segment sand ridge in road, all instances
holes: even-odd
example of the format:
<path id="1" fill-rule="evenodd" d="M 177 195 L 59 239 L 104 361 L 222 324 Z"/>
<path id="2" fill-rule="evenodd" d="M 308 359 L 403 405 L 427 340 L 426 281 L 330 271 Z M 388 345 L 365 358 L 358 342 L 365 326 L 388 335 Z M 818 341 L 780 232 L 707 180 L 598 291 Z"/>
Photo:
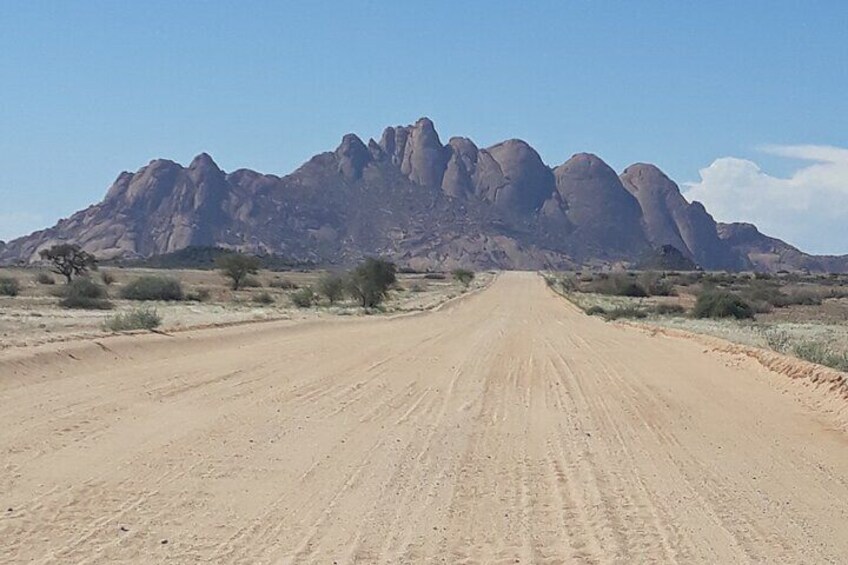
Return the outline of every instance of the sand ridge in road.
<path id="1" fill-rule="evenodd" d="M 266 563 L 313 562 L 412 563 L 842 562 L 848 553 L 848 445 L 844 435 L 775 384 L 776 375 L 744 365 L 731 366 L 693 341 L 653 337 L 587 317 L 551 293 L 538 276 L 507 272 L 486 290 L 432 313 L 412 317 L 291 325 L 264 324 L 163 336 L 116 338 L 66 357 L 61 348 L 32 358 L 0 356 L 0 563 Z"/>

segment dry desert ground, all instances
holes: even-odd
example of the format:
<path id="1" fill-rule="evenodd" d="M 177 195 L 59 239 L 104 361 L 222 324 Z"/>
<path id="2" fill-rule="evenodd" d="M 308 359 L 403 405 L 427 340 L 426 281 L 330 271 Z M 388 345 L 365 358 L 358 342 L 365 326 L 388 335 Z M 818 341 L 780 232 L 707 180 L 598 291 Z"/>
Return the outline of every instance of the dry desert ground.
<path id="1" fill-rule="evenodd" d="M 738 351 L 710 348 L 699 340 L 610 323 L 584 314 L 531 273 L 502 273 L 488 286 L 427 311 L 383 316 L 320 317 L 155 334 L 101 336 L 0 349 L 0 563 L 845 563 L 848 558 L 848 413 L 844 381 L 787 376 Z"/>

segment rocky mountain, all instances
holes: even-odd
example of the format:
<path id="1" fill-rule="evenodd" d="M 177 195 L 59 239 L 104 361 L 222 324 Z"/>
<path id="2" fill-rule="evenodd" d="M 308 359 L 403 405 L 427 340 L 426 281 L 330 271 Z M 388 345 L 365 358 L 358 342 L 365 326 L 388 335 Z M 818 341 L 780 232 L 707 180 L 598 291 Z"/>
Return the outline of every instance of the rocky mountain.
<path id="1" fill-rule="evenodd" d="M 193 246 L 221 246 L 322 264 L 349 264 L 366 255 L 384 255 L 410 267 L 569 268 L 580 266 L 632 265 L 655 250 L 670 246 L 706 269 L 782 268 L 848 270 L 848 258 L 815 258 L 783 243 L 742 228 L 717 224 L 698 202 L 687 203 L 675 183 L 653 165 L 635 164 L 619 175 L 594 154 L 577 154 L 555 168 L 548 167 L 528 143 L 514 138 L 483 149 L 467 138 L 455 137 L 443 144 L 431 120 L 423 117 L 413 125 L 386 128 L 378 142 L 346 134 L 335 151 L 318 154 L 292 173 L 282 177 L 241 169 L 227 174 L 206 154 L 199 155 L 186 167 L 165 159 L 154 160 L 134 173 L 122 172 L 101 202 L 58 222 L 55 226 L 0 245 L 0 262 L 37 261 L 39 249 L 64 241 L 74 241 L 101 258 L 147 257 Z"/>
<path id="2" fill-rule="evenodd" d="M 736 223 L 726 224 L 720 223 L 717 227 L 719 237 L 736 252 L 747 259 L 758 271 L 773 272 L 784 270 L 791 271 L 828 272 L 848 272 L 848 256 L 818 255 L 810 255 L 783 241 L 763 234 L 754 225 L 747 223 Z"/>

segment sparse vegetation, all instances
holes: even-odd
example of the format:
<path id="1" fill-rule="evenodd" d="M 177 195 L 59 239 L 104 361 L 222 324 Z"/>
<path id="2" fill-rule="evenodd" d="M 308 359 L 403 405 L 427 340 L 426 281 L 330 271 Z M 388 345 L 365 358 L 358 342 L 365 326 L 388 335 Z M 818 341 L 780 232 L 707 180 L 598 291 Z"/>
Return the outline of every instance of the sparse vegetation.
<path id="1" fill-rule="evenodd" d="M 293 304 L 299 308 L 306 308 L 310 307 L 315 303 L 316 297 L 315 293 L 311 287 L 303 287 L 291 294 L 291 300 Z"/>
<path id="2" fill-rule="evenodd" d="M 319 280 L 317 286 L 318 293 L 325 297 L 331 305 L 339 301 L 344 297 L 345 281 L 343 277 L 339 275 L 331 273 L 323 274 Z"/>
<path id="3" fill-rule="evenodd" d="M 459 282 L 465 287 L 467 288 L 473 280 L 475 276 L 475 272 L 465 269 L 459 268 L 452 271 L 453 278 Z"/>
<path id="4" fill-rule="evenodd" d="M 185 299 L 189 301 L 200 302 L 205 302 L 209 301 L 211 297 L 211 293 L 209 289 L 203 287 L 199 287 L 194 290 L 190 292 L 185 295 Z"/>
<path id="5" fill-rule="evenodd" d="M 250 283 L 249 275 L 255 275 L 258 271 L 261 263 L 257 257 L 250 256 L 239 253 L 230 253 L 219 256 L 216 260 L 216 264 L 223 275 L 231 280 L 231 288 L 236 291 Z"/>
<path id="6" fill-rule="evenodd" d="M 754 317 L 754 311 L 751 305 L 741 297 L 731 292 L 719 289 L 709 288 L 704 290 L 699 294 L 692 312 L 694 317 L 699 318 L 725 318 L 750 319 Z"/>
<path id="7" fill-rule="evenodd" d="M 113 305 L 108 299 L 108 295 L 105 288 L 95 283 L 88 278 L 81 277 L 74 279 L 62 289 L 60 305 L 65 308 L 74 309 L 81 309 L 102 310 L 111 309 Z"/>
<path id="8" fill-rule="evenodd" d="M 662 303 L 658 304 L 652 308 L 652 312 L 660 316 L 683 316 L 686 312 L 686 308 L 681 305 L 677 304 L 672 304 Z"/>
<path id="9" fill-rule="evenodd" d="M 299 288 L 297 284 L 290 280 L 286 278 L 273 278 L 269 283 L 268 287 L 286 290 L 295 290 Z"/>
<path id="10" fill-rule="evenodd" d="M 615 308 L 606 312 L 604 316 L 607 320 L 630 319 L 642 319 L 647 317 L 647 313 L 644 309 L 632 306 L 624 306 Z"/>
<path id="11" fill-rule="evenodd" d="M 104 329 L 115 332 L 135 330 L 151 330 L 159 326 L 162 320 L 157 311 L 150 307 L 139 307 L 127 312 L 115 314 L 106 318 L 104 322 Z"/>
<path id="12" fill-rule="evenodd" d="M 133 280 L 121 289 L 121 297 L 129 300 L 148 301 L 158 300 L 159 301 L 178 301 L 184 298 L 182 286 L 179 280 L 175 278 L 152 275 L 146 275 Z"/>
<path id="13" fill-rule="evenodd" d="M 367 258 L 363 263 L 350 272 L 347 278 L 347 289 L 351 296 L 364 308 L 374 308 L 382 303 L 389 289 L 396 281 L 396 268 L 394 264 L 386 260 L 374 258 Z"/>
<path id="14" fill-rule="evenodd" d="M 274 303 L 274 299 L 268 291 L 264 291 L 258 294 L 257 294 L 252 297 L 252 301 L 257 304 L 264 305 L 269 305 Z"/>
<path id="15" fill-rule="evenodd" d="M 95 256 L 84 251 L 77 244 L 66 244 L 53 245 L 48 249 L 44 249 L 39 252 L 40 257 L 44 260 L 49 261 L 52 265 L 52 271 L 65 277 L 67 284 L 70 284 L 73 278 L 84 275 L 90 270 L 97 270 L 97 262 Z"/>
<path id="16" fill-rule="evenodd" d="M 21 287 L 18 279 L 11 277 L 0 277 L 0 295 L 12 297 L 16 296 L 20 293 Z"/>
<path id="17" fill-rule="evenodd" d="M 55 281 L 53 277 L 47 273 L 41 272 L 34 276 L 34 280 L 37 284 L 44 285 L 54 285 Z"/>
<path id="18" fill-rule="evenodd" d="M 114 276 L 111 272 L 103 270 L 100 275 L 101 280 L 105 286 L 109 286 L 113 284 L 116 280 Z"/>
<path id="19" fill-rule="evenodd" d="M 259 278 L 254 276 L 249 275 L 245 277 L 241 284 L 241 288 L 259 288 L 263 287 L 262 282 Z"/>
<path id="20" fill-rule="evenodd" d="M 848 372 L 848 351 L 836 351 L 831 347 L 824 343 L 813 341 L 806 341 L 794 345 L 792 349 L 793 354 L 798 357 L 805 360 L 845 372 Z"/>
<path id="21" fill-rule="evenodd" d="M 604 308 L 598 305 L 593 305 L 585 310 L 585 314 L 592 316 L 605 316 L 607 312 Z"/>

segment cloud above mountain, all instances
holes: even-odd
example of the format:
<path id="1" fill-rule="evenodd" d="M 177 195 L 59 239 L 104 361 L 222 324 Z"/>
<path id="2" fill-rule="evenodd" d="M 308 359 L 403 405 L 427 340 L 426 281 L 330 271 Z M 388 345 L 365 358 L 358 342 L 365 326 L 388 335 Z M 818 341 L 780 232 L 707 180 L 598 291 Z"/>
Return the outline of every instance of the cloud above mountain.
<path id="1" fill-rule="evenodd" d="M 848 149 L 821 145 L 770 145 L 759 148 L 762 153 L 803 162 L 786 177 L 774 176 L 762 170 L 754 161 L 732 157 L 719 158 L 699 172 L 701 179 L 696 182 L 683 183 L 687 199 L 701 201 L 719 222 L 743 221 L 754 223 L 766 232 L 786 240 L 805 249 L 821 253 L 846 253 L 848 247 Z"/>

